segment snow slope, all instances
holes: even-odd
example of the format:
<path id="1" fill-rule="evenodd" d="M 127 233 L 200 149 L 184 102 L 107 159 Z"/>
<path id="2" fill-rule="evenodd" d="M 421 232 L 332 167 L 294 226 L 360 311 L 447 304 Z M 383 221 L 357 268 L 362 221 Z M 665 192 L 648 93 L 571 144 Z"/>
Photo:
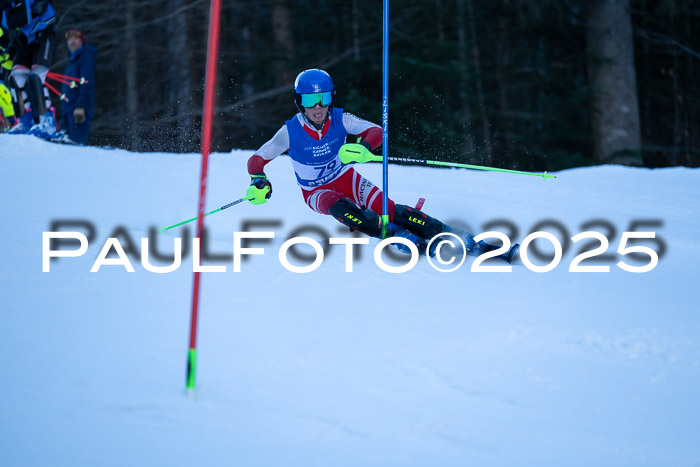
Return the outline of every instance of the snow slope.
<path id="1" fill-rule="evenodd" d="M 346 272 L 343 246 L 331 246 L 320 268 L 308 274 L 295 274 L 282 267 L 276 253 L 296 228 L 312 226 L 336 237 L 351 235 L 331 218 L 315 214 L 304 205 L 286 157 L 267 166 L 275 194 L 265 206 L 242 204 L 207 217 L 210 254 L 230 257 L 204 263 L 226 267 L 226 273 L 203 273 L 199 339 L 198 389 L 193 398 L 183 393 L 192 283 L 191 253 L 176 271 L 166 274 L 149 273 L 132 254 L 133 274 L 110 264 L 89 272 L 107 238 L 117 231 L 123 247 L 131 239 L 136 250 L 150 229 L 196 216 L 200 159 L 197 155 L 142 153 L 49 144 L 31 137 L 0 135 L 0 192 L 3 232 L 0 250 L 0 466 L 62 465 L 139 466 L 165 465 L 326 466 L 514 466 L 699 466 L 700 405 L 696 402 L 700 375 L 698 264 L 700 257 L 700 170 L 681 168 L 650 170 L 610 166 L 563 171 L 555 181 L 498 173 L 391 166 L 389 191 L 393 199 L 410 204 L 426 196 L 425 212 L 481 233 L 490 221 L 507 219 L 516 226 L 518 242 L 542 220 L 555 220 L 573 237 L 591 221 L 610 238 L 609 260 L 583 265 L 610 265 L 609 273 L 572 273 L 567 268 L 581 247 L 571 246 L 556 269 L 540 275 L 519 264 L 509 273 L 471 273 L 472 256 L 454 273 L 438 273 L 423 258 L 409 273 L 384 273 L 371 258 L 377 239 L 362 247 L 352 273 Z M 211 155 L 207 211 L 241 197 L 249 180 L 244 167 L 250 150 Z M 42 236 L 54 221 L 80 220 L 96 228 L 85 256 L 52 260 L 49 272 L 42 272 Z M 664 253 L 655 269 L 642 275 L 623 271 L 615 263 L 644 264 L 616 254 L 620 238 L 634 220 L 651 221 L 658 240 L 643 243 Z M 242 231 L 244 221 L 278 222 L 274 228 L 257 225 L 253 230 L 275 232 L 273 242 L 255 244 L 266 251 L 243 262 L 241 272 L 232 272 L 233 232 Z M 185 232 L 176 229 L 157 237 L 159 251 L 172 251 L 174 238 Z M 381 184 L 380 164 L 358 168 L 367 177 Z M 567 238 L 555 228 L 544 227 L 561 240 Z"/>

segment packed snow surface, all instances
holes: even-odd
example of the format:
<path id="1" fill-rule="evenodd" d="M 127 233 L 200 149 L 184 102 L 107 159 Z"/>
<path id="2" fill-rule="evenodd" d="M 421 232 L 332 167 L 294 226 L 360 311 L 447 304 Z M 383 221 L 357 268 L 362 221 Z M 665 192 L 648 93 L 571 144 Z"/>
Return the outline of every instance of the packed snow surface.
<path id="1" fill-rule="evenodd" d="M 185 373 L 193 284 L 192 239 L 195 222 L 159 235 L 155 230 L 196 216 L 201 159 L 197 154 L 133 153 L 121 150 L 55 145 L 27 136 L 0 135 L 0 194 L 3 232 L 0 244 L 0 460 L 1 466 L 195 466 L 517 466 L 696 466 L 700 464 L 700 311 L 698 285 L 700 214 L 700 170 L 683 168 L 655 170 L 609 166 L 561 171 L 555 179 L 476 171 L 390 166 L 390 196 L 408 205 L 425 196 L 424 212 L 477 233 L 495 229 L 520 242 L 533 231 L 550 232 L 566 247 L 560 263 L 550 271 L 537 274 L 521 262 L 509 272 L 474 272 L 472 256 L 454 273 L 437 272 L 424 257 L 409 271 L 396 274 L 383 271 L 372 258 L 378 239 L 356 247 L 359 256 L 346 273 L 345 245 L 330 245 L 318 269 L 308 273 L 290 272 L 277 255 L 286 239 L 294 236 L 347 238 L 354 235 L 331 218 L 314 213 L 304 203 L 286 156 L 266 166 L 274 191 L 270 202 L 257 207 L 246 202 L 206 217 L 205 266 L 222 266 L 226 272 L 202 272 L 196 392 L 185 394 Z M 242 197 L 249 182 L 245 164 L 250 150 L 211 155 L 205 210 L 209 211 Z M 83 256 L 51 259 L 49 272 L 43 272 L 43 232 L 79 231 L 90 241 Z M 142 238 L 164 256 L 173 256 L 176 237 L 186 250 L 179 269 L 161 274 L 148 271 L 140 260 Z M 600 231 L 609 241 L 605 256 L 582 261 L 580 266 L 609 266 L 609 272 L 569 272 L 576 255 L 602 245 L 598 240 L 570 240 L 584 231 Z M 246 257 L 234 273 L 234 232 L 272 232 L 274 239 L 249 242 L 265 253 Z M 134 271 L 106 261 L 91 273 L 109 237 L 116 237 Z M 618 248 L 642 244 L 661 257 L 651 272 L 635 273 L 620 269 L 618 261 L 640 268 L 652 261 L 649 255 L 622 255 Z M 536 266 L 546 265 L 555 252 L 549 240 L 537 239 L 527 255 Z M 299 245 L 286 257 L 296 266 L 310 266 L 314 249 Z M 380 163 L 356 168 L 375 183 L 382 183 Z M 656 238 L 619 243 L 627 231 L 653 231 Z M 78 242 L 63 242 L 61 251 L 77 250 Z M 154 266 L 167 266 L 170 262 L 151 257 Z M 113 247 L 108 260 L 120 260 Z"/>

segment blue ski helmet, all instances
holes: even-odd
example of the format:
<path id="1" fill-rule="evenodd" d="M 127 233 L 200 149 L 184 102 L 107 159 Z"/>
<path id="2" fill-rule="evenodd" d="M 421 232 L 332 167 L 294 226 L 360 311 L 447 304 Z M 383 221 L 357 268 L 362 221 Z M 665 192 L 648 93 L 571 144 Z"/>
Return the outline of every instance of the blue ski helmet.
<path id="1" fill-rule="evenodd" d="M 297 77 L 294 84 L 295 98 L 295 103 L 299 111 L 304 113 L 304 103 L 310 104 L 312 100 L 323 105 L 330 105 L 329 110 L 333 107 L 335 95 L 335 88 L 332 80 L 330 76 L 326 71 L 319 69 L 308 69 L 300 73 Z M 308 102 L 301 102 L 305 100 L 310 99 Z M 310 108 L 314 105 L 306 105 Z"/>

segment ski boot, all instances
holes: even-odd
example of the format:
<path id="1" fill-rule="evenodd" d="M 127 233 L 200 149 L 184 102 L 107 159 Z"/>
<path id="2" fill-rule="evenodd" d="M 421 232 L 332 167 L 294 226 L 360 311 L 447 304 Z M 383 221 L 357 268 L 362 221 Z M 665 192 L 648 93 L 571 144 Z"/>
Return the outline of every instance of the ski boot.
<path id="1" fill-rule="evenodd" d="M 46 111 L 40 118 L 39 123 L 34 124 L 26 134 L 31 135 L 47 140 L 51 140 L 58 132 L 54 115 L 52 109 Z"/>
<path id="2" fill-rule="evenodd" d="M 423 239 L 412 233 L 406 229 L 390 222 L 387 225 L 387 238 L 392 237 L 397 237 L 406 238 L 416 245 L 417 248 L 420 255 L 425 254 L 427 247 L 427 242 Z M 393 243 L 392 245 L 399 251 L 407 254 L 411 254 L 410 247 L 402 243 Z"/>
<path id="3" fill-rule="evenodd" d="M 409 230 L 421 238 L 428 241 L 438 234 L 449 231 L 449 227 L 437 219 L 430 216 L 415 208 L 399 204 L 395 205 L 393 222 L 399 226 Z"/>
<path id="4" fill-rule="evenodd" d="M 31 110 L 19 118 L 15 115 L 15 123 L 7 133 L 8 134 L 26 134 L 29 130 L 33 123 L 32 115 Z"/>

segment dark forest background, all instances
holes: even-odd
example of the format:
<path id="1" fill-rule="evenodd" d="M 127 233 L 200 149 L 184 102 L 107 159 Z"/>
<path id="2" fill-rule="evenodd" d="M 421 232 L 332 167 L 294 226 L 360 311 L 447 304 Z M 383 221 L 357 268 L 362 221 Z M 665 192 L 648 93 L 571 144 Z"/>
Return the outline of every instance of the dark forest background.
<path id="1" fill-rule="evenodd" d="M 700 68 L 700 0 L 390 0 L 390 154 L 522 169 L 551 170 L 610 162 L 651 167 L 700 165 L 700 85 L 694 70 Z M 223 0 L 214 141 L 215 151 L 260 147 L 294 112 L 292 82 L 300 70 L 319 67 L 330 72 L 337 87 L 337 105 L 366 119 L 381 123 L 382 91 L 382 2 L 378 0 Z M 99 50 L 96 84 L 96 111 L 90 143 L 144 151 L 197 152 L 199 147 L 209 7 L 209 0 L 56 0 L 58 45 L 52 71 L 62 72 L 69 55 L 62 36 L 69 27 L 79 27 Z"/>

